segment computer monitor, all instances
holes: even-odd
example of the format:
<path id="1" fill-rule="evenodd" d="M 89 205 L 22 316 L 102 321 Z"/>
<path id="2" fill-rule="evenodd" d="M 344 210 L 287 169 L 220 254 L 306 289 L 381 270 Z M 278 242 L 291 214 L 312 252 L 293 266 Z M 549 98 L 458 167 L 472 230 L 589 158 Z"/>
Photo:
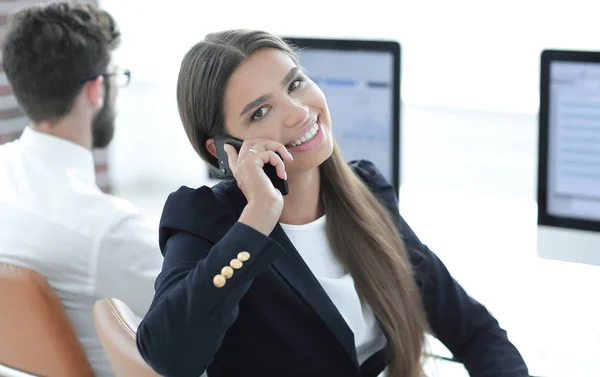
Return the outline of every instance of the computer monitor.
<path id="1" fill-rule="evenodd" d="M 580 263 L 600 265 L 600 52 L 584 51 L 546 50 L 541 53 L 540 106 L 539 118 L 538 187 L 537 197 L 538 207 L 538 255 L 545 258 Z"/>
<path id="2" fill-rule="evenodd" d="M 394 185 L 397 196 L 400 185 L 400 81 L 401 49 L 400 43 L 392 41 L 306 38 L 283 36 L 285 40 L 297 47 L 300 63 L 308 75 L 323 91 L 326 97 L 332 120 L 333 134 L 345 160 L 368 159 L 374 163 L 390 183 Z"/>

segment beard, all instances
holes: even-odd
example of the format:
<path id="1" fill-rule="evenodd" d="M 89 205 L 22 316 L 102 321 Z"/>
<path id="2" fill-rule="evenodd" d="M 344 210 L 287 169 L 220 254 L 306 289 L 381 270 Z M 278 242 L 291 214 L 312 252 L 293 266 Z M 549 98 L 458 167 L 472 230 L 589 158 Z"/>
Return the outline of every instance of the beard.
<path id="1" fill-rule="evenodd" d="M 105 85 L 105 91 L 104 102 L 102 107 L 95 116 L 92 123 L 92 147 L 96 149 L 101 149 L 105 148 L 109 145 L 113 138 L 115 130 L 115 125 L 116 113 L 113 106 L 110 102 L 109 89 L 108 85 Z"/>

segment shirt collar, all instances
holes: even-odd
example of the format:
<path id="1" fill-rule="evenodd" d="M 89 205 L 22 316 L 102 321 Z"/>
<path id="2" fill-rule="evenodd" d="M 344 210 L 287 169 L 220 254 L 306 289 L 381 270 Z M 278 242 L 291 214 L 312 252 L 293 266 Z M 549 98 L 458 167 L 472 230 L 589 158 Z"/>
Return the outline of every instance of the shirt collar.
<path id="1" fill-rule="evenodd" d="M 91 151 L 84 147 L 68 140 L 36 130 L 28 126 L 24 130 L 19 140 L 22 146 L 31 153 L 39 156 L 54 167 L 61 167 L 73 172 L 89 183 L 95 184 L 95 165 L 93 155 Z"/>

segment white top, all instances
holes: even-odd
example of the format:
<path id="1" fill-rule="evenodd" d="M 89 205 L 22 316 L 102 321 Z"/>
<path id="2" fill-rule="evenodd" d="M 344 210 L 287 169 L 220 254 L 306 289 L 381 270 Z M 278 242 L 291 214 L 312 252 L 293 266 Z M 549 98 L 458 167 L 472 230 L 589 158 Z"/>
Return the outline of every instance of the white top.
<path id="1" fill-rule="evenodd" d="M 93 321 L 93 306 L 96 300 L 107 297 L 118 298 L 127 304 L 137 316 L 142 317 L 148 309 L 154 294 L 154 282 L 161 269 L 163 259 L 158 244 L 157 227 L 142 216 L 129 202 L 104 193 L 95 185 L 95 168 L 91 151 L 69 141 L 36 131 L 28 126 L 19 140 L 0 146 L 0 261 L 30 268 L 44 275 L 59 296 L 98 377 L 114 376 L 96 333 Z"/>
<path id="2" fill-rule="evenodd" d="M 361 364 L 376 352 L 385 347 L 387 341 L 369 306 L 361 301 L 356 290 L 352 276 L 347 272 L 342 264 L 338 261 L 330 247 L 326 234 L 326 217 L 324 216 L 308 224 L 298 225 L 280 224 L 305 262 L 311 270 L 354 334 L 355 343 L 359 364 Z"/>

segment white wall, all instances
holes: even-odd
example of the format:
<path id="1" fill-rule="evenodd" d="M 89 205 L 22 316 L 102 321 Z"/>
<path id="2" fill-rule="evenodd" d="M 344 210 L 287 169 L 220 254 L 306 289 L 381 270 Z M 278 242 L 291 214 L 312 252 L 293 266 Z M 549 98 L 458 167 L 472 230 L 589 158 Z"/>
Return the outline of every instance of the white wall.
<path id="1" fill-rule="evenodd" d="M 345 4 L 330 0 L 305 0 L 299 3 L 284 3 L 274 0 L 265 0 L 258 3 L 238 0 L 218 1 L 172 0 L 168 2 L 155 2 L 100 0 L 101 5 L 113 13 L 123 28 L 124 43 L 119 55 L 122 62 L 134 70 L 136 80 L 170 82 L 176 74 L 180 60 L 187 49 L 209 32 L 230 28 L 263 28 L 275 33 L 321 36 L 398 39 L 403 45 L 403 96 L 409 103 L 464 108 L 473 108 L 532 114 L 537 109 L 538 57 L 541 49 L 548 48 L 600 49 L 595 2 L 591 0 L 550 1 L 536 0 L 523 1 L 515 0 L 494 1 L 462 0 L 406 0 L 391 3 L 386 0 L 372 0 L 367 3 Z"/>
<path id="2" fill-rule="evenodd" d="M 336 1 L 310 0 L 284 5 L 280 1 L 266 0 L 261 2 L 172 0 L 168 2 L 101 0 L 100 4 L 114 15 L 123 30 L 123 45 L 116 55 L 117 63 L 133 70 L 132 87 L 122 92 L 121 128 L 115 149 L 115 178 L 121 186 L 142 179 L 153 169 L 166 169 L 172 177 L 182 177 L 197 169 L 190 151 L 184 148 L 170 148 L 168 154 L 184 165 L 174 170 L 156 149 L 149 131 L 146 135 L 134 133 L 132 123 L 141 122 L 166 146 L 179 147 L 184 145 L 181 127 L 176 116 L 174 87 L 179 66 L 184 53 L 207 33 L 228 28 L 262 28 L 278 34 L 293 35 L 396 39 L 402 43 L 402 97 L 405 102 L 404 125 L 404 152 L 412 156 L 403 173 L 405 179 L 440 180 L 442 176 L 427 173 L 423 166 L 447 166 L 459 161 L 467 163 L 462 170 L 440 169 L 446 182 L 453 182 L 474 167 L 489 162 L 489 182 L 477 181 L 474 187 L 492 187 L 510 171 L 520 175 L 514 180 L 530 186 L 518 188 L 514 183 L 504 189 L 516 194 L 519 189 L 532 193 L 535 150 L 535 117 L 538 101 L 539 52 L 551 47 L 599 49 L 600 45 L 596 30 L 596 13 L 591 0 L 553 1 L 532 0 L 525 2 L 514 0 L 484 2 L 473 0 L 407 0 L 391 4 L 385 0 L 373 0 L 366 3 L 342 6 Z M 427 138 L 436 145 L 432 153 L 424 153 L 416 143 L 428 128 L 437 134 Z M 129 146 L 128 140 L 135 140 L 135 145 L 146 146 L 145 154 L 125 157 Z M 461 145 L 445 142 L 446 135 L 460 135 Z M 483 135 L 490 129 L 498 135 L 492 138 Z M 492 151 L 505 152 L 514 147 L 500 159 Z M 510 166 L 510 161 L 518 161 L 517 170 Z M 458 151 L 459 146 L 472 148 Z M 138 167 L 135 161 L 146 161 Z M 485 111 L 465 112 L 460 109 Z M 484 110 L 501 112 L 494 115 Z M 449 150 L 457 155 L 443 154 Z"/>
<path id="3" fill-rule="evenodd" d="M 152 2 L 101 0 L 100 4 L 112 13 L 121 25 L 124 43 L 116 55 L 117 63 L 133 70 L 132 87 L 122 93 L 120 123 L 126 125 L 120 129 L 114 156 L 114 173 L 118 186 L 142 180 L 155 168 L 181 178 L 198 169 L 190 150 L 185 148 L 184 137 L 176 116 L 174 87 L 180 62 L 185 52 L 208 32 L 230 28 L 259 28 L 283 35 L 296 35 L 396 39 L 402 43 L 402 97 L 405 102 L 404 125 L 404 152 L 412 156 L 403 173 L 404 178 L 429 181 L 442 178 L 449 183 L 467 174 L 469 170 L 488 162 L 489 180 L 476 182 L 474 187 L 497 187 L 493 182 L 506 181 L 508 170 L 520 175 L 514 180 L 530 186 L 517 187 L 514 183 L 504 189 L 516 194 L 519 189 L 532 193 L 535 150 L 535 116 L 538 100 L 539 53 L 544 47 L 600 48 L 595 28 L 596 17 L 590 0 L 552 1 L 535 0 L 524 2 L 513 0 L 485 2 L 473 0 L 408 0 L 396 3 L 393 10 L 386 0 L 371 0 L 368 4 L 342 6 L 336 1 L 308 0 L 286 5 L 276 0 L 266 0 L 259 3 L 240 1 L 207 2 L 188 0 L 172 0 L 168 2 Z M 437 146 L 431 153 L 424 153 L 416 143 L 428 128 L 437 133 L 428 139 Z M 441 176 L 427 173 L 423 166 L 446 167 L 458 161 L 466 162 L 464 170 L 440 169 Z M 146 146 L 144 153 L 128 156 L 129 140 L 135 140 L 136 149 Z M 131 123 L 142 122 L 145 130 L 153 129 L 154 133 L 136 134 Z M 154 134 L 166 146 L 162 153 L 157 153 L 151 139 Z M 173 169 L 169 161 L 162 158 L 166 152 L 184 166 Z M 460 144 L 445 142 L 445 135 L 462 135 Z M 505 152 L 515 146 L 501 158 L 495 157 L 492 151 Z M 491 128 L 498 137 L 483 136 Z M 519 161 L 516 171 L 510 161 Z M 484 111 L 465 112 L 460 109 Z M 493 115 L 484 110 L 500 112 Z M 458 154 L 443 154 L 449 150 Z M 458 150 L 459 146 L 472 149 Z"/>

